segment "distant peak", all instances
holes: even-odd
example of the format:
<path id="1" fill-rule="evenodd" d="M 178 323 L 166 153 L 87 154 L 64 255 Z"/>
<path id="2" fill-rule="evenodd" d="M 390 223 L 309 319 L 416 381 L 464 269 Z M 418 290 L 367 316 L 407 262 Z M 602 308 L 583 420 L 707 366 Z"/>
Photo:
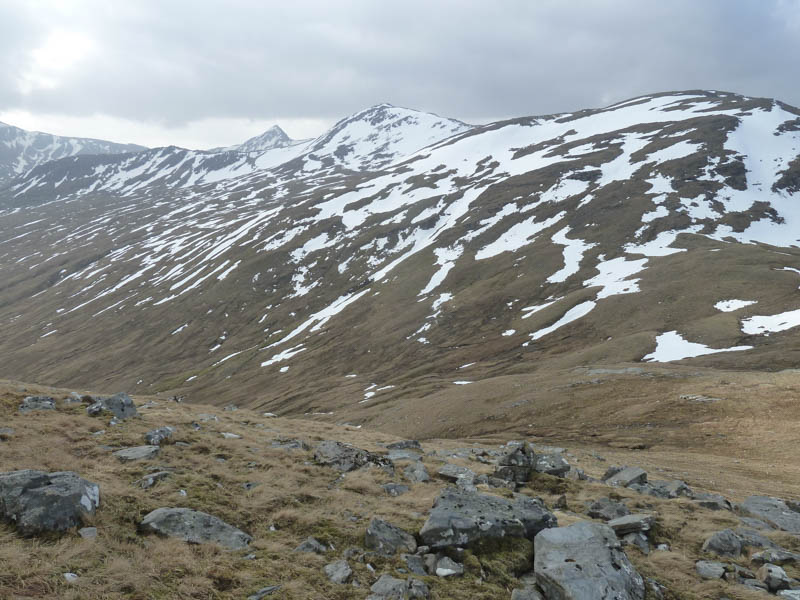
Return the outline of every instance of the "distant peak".
<path id="1" fill-rule="evenodd" d="M 242 152 L 251 152 L 269 150 L 275 148 L 284 147 L 292 144 L 293 140 L 287 135 L 279 125 L 274 125 L 261 134 L 249 139 L 242 144 L 238 146 L 231 148 Z"/>

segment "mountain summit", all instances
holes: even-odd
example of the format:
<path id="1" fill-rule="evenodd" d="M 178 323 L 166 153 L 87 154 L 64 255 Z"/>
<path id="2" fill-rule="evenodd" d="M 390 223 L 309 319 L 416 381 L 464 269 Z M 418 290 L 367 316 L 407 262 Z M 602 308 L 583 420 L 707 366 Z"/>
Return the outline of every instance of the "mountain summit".
<path id="1" fill-rule="evenodd" d="M 225 398 L 285 414 L 321 412 L 359 423 L 415 418 L 437 406 L 420 427 L 433 436 L 455 427 L 484 430 L 495 399 L 519 404 L 505 412 L 507 422 L 526 423 L 537 419 L 530 395 L 547 394 L 549 401 L 575 392 L 554 383 L 556 374 L 590 366 L 600 372 L 648 373 L 658 365 L 680 368 L 775 370 L 798 364 L 800 244 L 800 110 L 777 101 L 721 92 L 689 91 L 648 95 L 600 109 L 515 119 L 474 127 L 426 113 L 381 104 L 342 120 L 317 140 L 256 153 L 155 150 L 117 157 L 73 157 L 45 163 L 17 178 L 0 195 L 0 254 L 5 272 L 0 291 L 2 374 L 61 384 L 103 385 Z"/>
<path id="2" fill-rule="evenodd" d="M 284 147 L 299 143 L 290 138 L 278 125 L 275 125 L 260 135 L 251 138 L 239 145 L 226 148 L 228 150 L 243 152 L 261 152 L 272 149 Z"/>

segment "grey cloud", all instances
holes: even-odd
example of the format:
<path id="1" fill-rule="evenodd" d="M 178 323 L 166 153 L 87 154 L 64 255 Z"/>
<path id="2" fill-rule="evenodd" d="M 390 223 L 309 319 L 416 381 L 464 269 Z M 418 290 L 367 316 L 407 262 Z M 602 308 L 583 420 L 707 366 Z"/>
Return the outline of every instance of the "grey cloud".
<path id="1" fill-rule="evenodd" d="M 74 115 L 101 114 L 173 125 L 208 117 L 240 117 L 258 119 L 337 118 L 383 100 L 469 120 L 565 111 L 608 103 L 649 92 L 696 88 L 723 89 L 755 95 L 773 96 L 800 105 L 796 63 L 800 47 L 798 32 L 798 1 L 695 0 L 583 0 L 564 2 L 554 0 L 489 2 L 478 0 L 378 2 L 362 0 L 271 2 L 235 0 L 226 2 L 139 0 L 132 2 L 72 2 L 49 11 L 23 0 L 0 3 L 0 110 L 18 109 Z M 82 31 L 95 41 L 97 49 L 56 88 L 21 94 L 16 83 L 25 72 L 29 52 L 42 42 L 44 32 L 53 27 Z"/>

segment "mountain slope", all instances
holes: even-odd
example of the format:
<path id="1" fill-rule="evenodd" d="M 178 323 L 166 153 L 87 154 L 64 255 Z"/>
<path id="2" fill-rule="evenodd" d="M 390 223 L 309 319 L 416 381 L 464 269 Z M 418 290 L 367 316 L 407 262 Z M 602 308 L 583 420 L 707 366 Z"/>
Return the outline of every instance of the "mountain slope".
<path id="1" fill-rule="evenodd" d="M 796 198 L 800 164 L 800 111 L 782 103 L 724 93 L 696 91 L 650 95 L 599 110 L 519 119 L 475 127 L 382 105 L 345 119 L 291 160 L 266 168 L 230 169 L 227 178 L 193 186 L 190 178 L 206 172 L 194 162 L 185 181 L 171 163 L 154 169 L 168 178 L 116 188 L 87 174 L 74 191 L 31 201 L 37 175 L 18 182 L 2 201 L 0 260 L 5 276 L 0 288 L 0 319 L 7 334 L 0 343 L 6 374 L 60 383 L 126 386 L 134 390 L 181 390 L 203 399 L 232 399 L 286 413 L 329 412 L 352 422 L 416 414 L 445 396 L 473 403 L 477 389 L 497 400 L 531 402 L 540 392 L 514 388 L 512 375 L 570 370 L 588 364 L 641 369 L 647 362 L 689 359 L 694 366 L 772 370 L 797 364 L 800 317 L 800 206 Z M 481 427 L 486 415 L 465 411 L 454 418 L 465 427 Z M 512 417 L 524 423 L 535 402 Z M 428 423 L 439 434 L 451 425 Z"/>
<path id="2" fill-rule="evenodd" d="M 130 153 L 144 150 L 144 147 L 132 144 L 119 144 L 96 139 L 64 137 L 44 133 L 27 131 L 0 122 L 0 187 L 7 181 L 28 171 L 36 165 L 70 156 L 85 155 Z"/>

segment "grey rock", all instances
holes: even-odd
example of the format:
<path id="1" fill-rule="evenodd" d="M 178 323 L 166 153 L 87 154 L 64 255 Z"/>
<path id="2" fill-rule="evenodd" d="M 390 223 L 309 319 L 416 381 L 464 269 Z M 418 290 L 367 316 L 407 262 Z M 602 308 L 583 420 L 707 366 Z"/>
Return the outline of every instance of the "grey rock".
<path id="1" fill-rule="evenodd" d="M 587 515 L 592 518 L 600 519 L 607 521 L 628 515 L 631 513 L 624 504 L 614 501 L 607 497 L 603 497 L 596 500 L 589 505 Z"/>
<path id="2" fill-rule="evenodd" d="M 424 576 L 428 574 L 426 570 L 423 558 L 417 554 L 403 554 L 401 556 L 409 572 L 416 575 Z"/>
<path id="3" fill-rule="evenodd" d="M 548 600 L 644 600 L 644 582 L 621 549 L 620 543 L 612 529 L 606 525 L 589 522 L 579 522 L 569 526 L 543 530 L 534 539 L 534 569 L 539 586 Z"/>
<path id="4" fill-rule="evenodd" d="M 423 544 L 436 548 L 465 545 L 472 541 L 483 538 L 520 537 L 532 539 L 540 530 L 558 525 L 555 516 L 546 509 L 540 501 L 524 496 L 519 496 L 512 501 L 486 494 L 472 493 L 446 487 L 440 494 L 419 534 Z"/>
<path id="5" fill-rule="evenodd" d="M 570 465 L 569 471 L 564 475 L 565 478 L 576 481 L 585 481 L 589 480 L 589 478 L 582 469 Z"/>
<path id="6" fill-rule="evenodd" d="M 12 437 L 15 433 L 14 429 L 7 427 L 0 427 L 0 441 L 6 441 Z"/>
<path id="7" fill-rule="evenodd" d="M 536 472 L 562 477 L 570 470 L 570 465 L 563 457 L 561 454 L 554 453 L 552 454 L 540 454 L 536 456 L 536 462 L 534 468 Z"/>
<path id="8" fill-rule="evenodd" d="M 135 485 L 144 489 L 148 489 L 153 486 L 158 482 L 166 478 L 172 474 L 168 471 L 160 471 L 151 473 L 133 483 Z"/>
<path id="9" fill-rule="evenodd" d="M 435 573 L 439 577 L 463 576 L 464 571 L 463 564 L 458 563 L 446 556 L 443 556 L 437 563 Z"/>
<path id="10" fill-rule="evenodd" d="M 695 492 L 692 494 L 692 498 L 699 506 L 712 510 L 726 510 L 730 511 L 732 507 L 729 501 L 725 497 L 718 494 L 703 493 L 699 492 Z"/>
<path id="11" fill-rule="evenodd" d="M 126 448 L 113 452 L 113 455 L 123 462 L 127 462 L 139 460 L 148 460 L 153 458 L 158 455 L 161 447 L 157 446 L 148 445 L 144 446 Z"/>
<path id="12" fill-rule="evenodd" d="M 154 430 L 148 431 L 145 435 L 145 440 L 148 445 L 158 446 L 171 438 L 175 431 L 175 428 L 169 426 L 165 426 Z"/>
<path id="13" fill-rule="evenodd" d="M 409 486 L 401 484 L 393 483 L 387 483 L 382 486 L 385 491 L 391 496 L 396 497 L 406 493 L 410 491 Z"/>
<path id="14" fill-rule="evenodd" d="M 390 556 L 401 552 L 414 553 L 418 547 L 415 538 L 405 531 L 379 518 L 373 518 L 368 525 L 365 535 L 365 547 L 378 553 L 385 556 Z"/>
<path id="15" fill-rule="evenodd" d="M 637 547 L 643 554 L 648 555 L 650 551 L 650 545 L 647 536 L 641 532 L 633 532 L 624 535 L 620 538 L 623 545 L 628 545 Z"/>
<path id="16" fill-rule="evenodd" d="M 739 581 L 739 583 L 752 589 L 765 592 L 770 591 L 767 585 L 761 581 L 756 579 L 744 579 Z"/>
<path id="17" fill-rule="evenodd" d="M 735 558 L 741 555 L 743 550 L 742 540 L 732 529 L 726 529 L 714 533 L 706 539 L 702 547 L 702 551 L 722 556 Z"/>
<path id="18" fill-rule="evenodd" d="M 759 530 L 771 530 L 775 529 L 773 526 L 761 520 L 749 517 L 739 517 L 742 524 L 752 529 Z"/>
<path id="19" fill-rule="evenodd" d="M 793 511 L 783 500 L 774 497 L 760 496 L 750 496 L 741 503 L 740 508 L 743 513 L 762 520 L 773 525 L 779 529 L 793 533 L 800 533 L 800 513 Z"/>
<path id="20" fill-rule="evenodd" d="M 695 567 L 697 574 L 703 579 L 707 579 L 712 580 L 717 579 L 721 579 L 725 573 L 725 568 L 724 564 L 718 562 L 701 560 L 696 562 Z"/>
<path id="21" fill-rule="evenodd" d="M 621 471 L 626 468 L 625 466 L 615 465 L 610 465 L 606 470 L 600 480 L 604 482 Z"/>
<path id="22" fill-rule="evenodd" d="M 323 544 L 313 537 L 309 537 L 295 548 L 293 552 L 308 552 L 312 553 L 323 554 L 327 552 L 328 548 Z"/>
<path id="23" fill-rule="evenodd" d="M 247 547 L 252 540 L 251 536 L 215 517 L 206 513 L 185 508 L 165 508 L 155 509 L 147 515 L 139 525 L 139 531 L 146 533 L 154 533 L 164 536 L 181 539 L 190 543 L 215 543 L 230 549 L 242 549 Z"/>
<path id="24" fill-rule="evenodd" d="M 328 564 L 324 566 L 324 571 L 329 580 L 334 583 L 341 584 L 347 583 L 350 579 L 353 573 L 351 568 L 346 560 L 339 560 Z"/>
<path id="25" fill-rule="evenodd" d="M 58 472 L 50 473 L 33 470 L 19 470 L 0 474 L 0 518 L 15 524 L 18 532 L 25 536 L 31 536 L 49 532 L 61 532 L 82 525 L 86 518 L 94 515 L 100 503 L 99 485 L 83 479 L 73 472 Z"/>
<path id="26" fill-rule="evenodd" d="M 692 490 L 684 481 L 678 480 L 673 480 L 669 481 L 652 481 L 648 482 L 650 487 L 649 494 L 658 497 L 668 499 L 672 499 L 680 497 L 688 497 L 693 494 Z"/>
<path id="27" fill-rule="evenodd" d="M 789 564 L 795 564 L 800 563 L 800 554 L 781 549 L 766 549 L 766 550 L 756 553 L 751 556 L 751 562 L 755 564 L 760 564 L 769 563 L 781 566 Z"/>
<path id="28" fill-rule="evenodd" d="M 647 483 L 647 473 L 642 469 L 638 467 L 626 467 L 611 476 L 604 482 L 610 485 L 620 487 L 626 487 L 632 484 L 642 484 Z"/>
<path id="29" fill-rule="evenodd" d="M 19 412 L 26 413 L 33 411 L 44 410 L 53 410 L 56 408 L 54 399 L 52 397 L 44 396 L 29 396 L 24 398 L 22 402 L 19 406 Z"/>
<path id="30" fill-rule="evenodd" d="M 666 588 L 653 578 L 646 578 L 645 583 L 647 588 L 650 592 L 650 594 L 654 600 L 664 600 L 665 596 L 664 595 Z M 720 600 L 725 600 L 721 598 Z"/>
<path id="31" fill-rule="evenodd" d="M 78 530 L 78 534 L 85 539 L 92 539 L 97 537 L 98 531 L 96 527 L 85 527 Z"/>
<path id="32" fill-rule="evenodd" d="M 395 449 L 388 452 L 387 458 L 392 461 L 418 461 L 422 458 L 422 454 L 413 450 L 407 449 Z"/>
<path id="33" fill-rule="evenodd" d="M 742 541 L 743 547 L 772 548 L 780 548 L 773 541 L 754 530 L 739 527 L 734 531 Z"/>
<path id="34" fill-rule="evenodd" d="M 454 483 L 458 482 L 459 478 L 467 477 L 473 481 L 476 474 L 469 468 L 448 463 L 440 468 L 437 473 L 439 476 L 447 481 Z"/>
<path id="35" fill-rule="evenodd" d="M 533 588 L 518 588 L 513 590 L 511 596 L 511 600 L 545 600 L 544 596 L 541 595 L 538 591 Z"/>
<path id="36" fill-rule="evenodd" d="M 782 598 L 789 600 L 800 600 L 800 590 L 782 590 L 777 593 L 777 597 Z"/>
<path id="37" fill-rule="evenodd" d="M 391 443 L 386 446 L 388 450 L 400 450 L 409 449 L 422 450 L 421 446 L 419 441 L 415 440 L 405 440 Z"/>
<path id="38" fill-rule="evenodd" d="M 132 398 L 125 393 L 119 393 L 107 398 L 96 398 L 94 403 L 87 408 L 87 413 L 91 416 L 97 416 L 105 412 L 111 412 L 115 418 L 122 420 L 139 415 Z"/>
<path id="39" fill-rule="evenodd" d="M 369 598 L 382 599 L 397 599 L 401 600 L 407 598 L 407 584 L 405 580 L 395 578 L 387 574 L 383 574 L 370 588 L 373 593 Z"/>
<path id="40" fill-rule="evenodd" d="M 70 572 L 62 573 L 65 580 L 69 583 L 74 583 L 78 581 L 79 577 L 77 574 Z"/>
<path id="41" fill-rule="evenodd" d="M 331 467 L 342 472 L 348 472 L 371 464 L 383 468 L 390 472 L 394 471 L 392 463 L 384 457 L 350 445 L 335 441 L 321 441 L 315 449 L 314 460 L 319 464 Z"/>
<path id="42" fill-rule="evenodd" d="M 258 590 L 255 594 L 248 596 L 247 600 L 262 600 L 266 597 L 281 589 L 282 585 L 271 585 L 262 588 Z"/>
<path id="43" fill-rule="evenodd" d="M 430 480 L 428 472 L 423 463 L 419 462 L 413 462 L 403 469 L 403 477 L 407 480 L 413 483 L 422 482 L 426 482 Z"/>
<path id="44" fill-rule="evenodd" d="M 643 532 L 648 531 L 655 521 L 655 516 L 648 514 L 632 514 L 608 521 L 608 526 L 612 528 L 617 536 L 621 537 L 630 533 Z"/>
<path id="45" fill-rule="evenodd" d="M 521 483 L 529 481 L 531 472 L 536 463 L 536 455 L 532 445 L 526 442 L 520 443 L 513 443 L 509 445 L 507 450 L 497 459 L 497 466 L 494 476 L 503 480 Z"/>
<path id="46" fill-rule="evenodd" d="M 299 450 L 306 451 L 310 450 L 310 446 L 304 441 L 299 439 L 279 438 L 271 442 L 271 447 L 274 448 L 288 450 Z"/>
<path id="47" fill-rule="evenodd" d="M 766 584 L 769 590 L 774 593 L 781 590 L 789 589 L 790 585 L 790 580 L 784 569 L 774 564 L 766 563 L 760 567 L 756 574 L 758 580 Z"/>

